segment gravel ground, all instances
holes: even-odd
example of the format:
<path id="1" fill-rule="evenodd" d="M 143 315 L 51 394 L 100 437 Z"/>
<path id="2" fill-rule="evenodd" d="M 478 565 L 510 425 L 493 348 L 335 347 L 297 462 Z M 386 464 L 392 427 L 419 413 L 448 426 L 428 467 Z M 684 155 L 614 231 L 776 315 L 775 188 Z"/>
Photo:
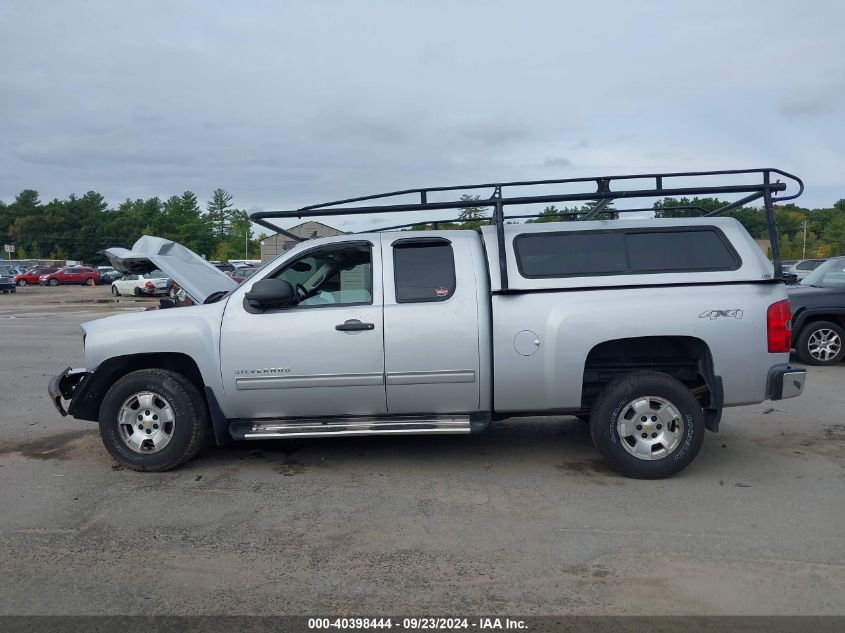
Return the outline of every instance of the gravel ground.
<path id="1" fill-rule="evenodd" d="M 102 449 L 95 424 L 59 417 L 44 394 L 49 376 L 65 367 L 83 364 L 78 323 L 124 310 L 143 309 L 144 302 L 95 303 L 110 298 L 107 288 L 27 288 L 15 295 L 0 295 L 0 578 L 0 614 L 332 614 L 338 612 L 440 614 L 845 614 L 845 366 L 811 370 L 802 398 L 726 411 L 721 433 L 708 435 L 702 452 L 690 468 L 670 480 L 648 482 L 625 479 L 605 469 L 582 423 L 567 417 L 522 419 L 498 424 L 490 433 L 476 436 L 343 438 L 241 444 L 227 450 L 205 448 L 198 458 L 173 473 L 143 474 L 121 469 Z"/>

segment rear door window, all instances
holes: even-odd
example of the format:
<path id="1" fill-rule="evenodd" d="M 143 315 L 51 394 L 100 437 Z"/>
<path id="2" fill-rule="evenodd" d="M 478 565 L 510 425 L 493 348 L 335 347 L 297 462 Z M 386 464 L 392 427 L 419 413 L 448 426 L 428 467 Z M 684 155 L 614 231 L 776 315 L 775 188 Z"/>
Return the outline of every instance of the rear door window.
<path id="1" fill-rule="evenodd" d="M 393 245 L 393 257 L 396 297 L 398 303 L 447 301 L 455 292 L 456 280 L 454 257 L 451 243 L 444 239 L 430 238 L 421 240 L 400 240 Z"/>

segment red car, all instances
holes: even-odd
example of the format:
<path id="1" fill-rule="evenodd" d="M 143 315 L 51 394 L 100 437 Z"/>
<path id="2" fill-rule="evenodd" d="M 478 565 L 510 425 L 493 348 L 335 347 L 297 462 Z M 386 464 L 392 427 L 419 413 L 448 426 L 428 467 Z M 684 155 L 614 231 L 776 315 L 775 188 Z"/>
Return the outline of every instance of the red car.
<path id="1" fill-rule="evenodd" d="M 93 285 L 100 281 L 100 274 L 96 269 L 89 267 L 75 266 L 63 268 L 53 273 L 42 275 L 39 279 L 40 285 L 56 286 L 62 284 L 70 284 Z"/>
<path id="2" fill-rule="evenodd" d="M 59 268 L 41 266 L 37 266 L 27 270 L 26 272 L 16 275 L 14 278 L 15 284 L 21 287 L 34 284 L 38 284 L 41 276 L 50 274 L 56 272 Z"/>

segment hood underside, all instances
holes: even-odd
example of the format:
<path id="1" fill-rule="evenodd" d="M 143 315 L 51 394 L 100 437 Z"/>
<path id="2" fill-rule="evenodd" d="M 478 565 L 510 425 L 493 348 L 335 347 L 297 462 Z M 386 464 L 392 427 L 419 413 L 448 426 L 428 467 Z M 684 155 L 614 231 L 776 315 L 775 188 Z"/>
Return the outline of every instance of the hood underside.
<path id="1" fill-rule="evenodd" d="M 211 294 L 222 291 L 227 292 L 237 287 L 237 283 L 203 258 L 180 244 L 160 237 L 143 236 L 129 249 L 118 247 L 109 248 L 104 251 L 112 266 L 119 271 L 128 274 L 144 274 L 158 269 L 164 272 L 180 285 L 194 302 L 202 305 Z"/>

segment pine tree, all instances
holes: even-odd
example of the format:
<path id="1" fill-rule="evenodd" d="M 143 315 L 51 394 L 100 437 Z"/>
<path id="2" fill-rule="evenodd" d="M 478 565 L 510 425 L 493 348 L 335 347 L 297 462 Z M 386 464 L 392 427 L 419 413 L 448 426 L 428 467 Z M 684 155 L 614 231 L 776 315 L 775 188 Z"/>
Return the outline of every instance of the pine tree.
<path id="1" fill-rule="evenodd" d="M 207 219 L 211 227 L 215 238 L 222 239 L 226 237 L 233 217 L 233 212 L 232 195 L 220 188 L 213 191 L 212 199 L 206 203 Z"/>
<path id="2" fill-rule="evenodd" d="M 458 217 L 461 221 L 458 228 L 465 229 L 476 229 L 483 225 L 489 223 L 486 219 L 486 211 L 487 207 L 479 206 L 474 206 L 463 208 L 460 212 Z M 476 195 L 465 194 L 461 196 L 461 201 L 467 202 L 480 200 L 480 196 Z"/>

